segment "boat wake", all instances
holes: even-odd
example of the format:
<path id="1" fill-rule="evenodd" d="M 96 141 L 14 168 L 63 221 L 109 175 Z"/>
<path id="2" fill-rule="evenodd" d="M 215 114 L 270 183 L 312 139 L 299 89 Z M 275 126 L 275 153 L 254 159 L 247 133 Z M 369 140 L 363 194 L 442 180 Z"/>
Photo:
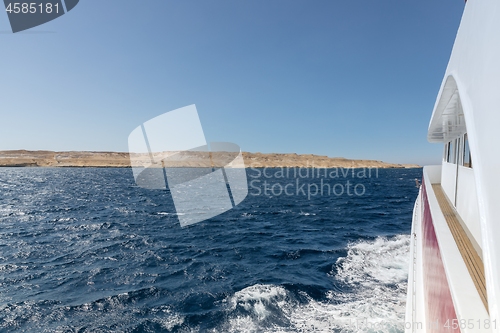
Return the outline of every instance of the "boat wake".
<path id="1" fill-rule="evenodd" d="M 227 321 L 220 327 L 213 331 L 240 332 L 340 332 L 344 333 L 353 332 L 403 332 L 405 308 L 409 245 L 411 238 L 407 235 L 401 235 L 388 239 L 380 237 L 373 241 L 362 241 L 348 246 L 348 255 L 338 260 L 330 275 L 339 288 L 328 292 L 325 301 L 316 301 L 303 292 L 296 294 L 282 286 L 257 284 L 239 291 L 225 300 L 227 304 Z"/>

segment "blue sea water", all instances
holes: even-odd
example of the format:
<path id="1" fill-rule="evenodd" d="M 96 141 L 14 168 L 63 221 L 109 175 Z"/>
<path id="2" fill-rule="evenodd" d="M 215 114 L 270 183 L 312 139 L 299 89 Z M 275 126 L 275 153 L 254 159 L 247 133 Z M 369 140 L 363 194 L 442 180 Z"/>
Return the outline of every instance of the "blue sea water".
<path id="1" fill-rule="evenodd" d="M 312 174 L 277 173 L 280 169 L 248 169 L 249 193 L 246 199 L 233 209 L 204 222 L 181 228 L 169 191 L 143 189 L 136 186 L 130 169 L 60 168 L 1 168 L 0 173 L 0 332 L 403 332 L 410 232 L 413 204 L 418 192 L 414 179 L 421 178 L 421 169 L 381 169 L 371 174 L 353 173 L 322 177 Z M 337 192 L 308 195 L 309 184 L 328 185 Z M 289 185 L 291 195 L 278 191 Z M 294 188 L 306 183 L 304 193 Z"/>

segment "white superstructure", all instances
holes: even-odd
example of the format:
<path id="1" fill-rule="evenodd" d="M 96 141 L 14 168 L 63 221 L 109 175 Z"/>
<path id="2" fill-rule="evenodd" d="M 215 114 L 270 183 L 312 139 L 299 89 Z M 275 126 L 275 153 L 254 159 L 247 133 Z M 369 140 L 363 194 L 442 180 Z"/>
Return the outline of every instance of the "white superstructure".
<path id="1" fill-rule="evenodd" d="M 406 332 L 450 332 L 453 327 L 443 327 L 447 319 L 456 320 L 461 324 L 453 331 L 470 332 L 500 332 L 500 154 L 498 128 L 500 121 L 500 1 L 490 0 L 471 0 L 467 2 L 452 52 L 435 105 L 428 131 L 428 141 L 443 144 L 444 148 L 442 166 L 424 167 L 423 186 L 416 205 L 412 230 L 412 266 L 410 270 L 406 324 Z M 445 311 L 440 311 L 436 301 L 451 307 Z M 441 265 L 444 273 L 444 280 L 435 274 Z M 451 301 L 447 300 L 445 288 L 448 288 Z M 433 325 L 437 318 L 440 322 L 437 326 Z M 445 201 L 450 206 L 450 212 L 446 208 Z"/>

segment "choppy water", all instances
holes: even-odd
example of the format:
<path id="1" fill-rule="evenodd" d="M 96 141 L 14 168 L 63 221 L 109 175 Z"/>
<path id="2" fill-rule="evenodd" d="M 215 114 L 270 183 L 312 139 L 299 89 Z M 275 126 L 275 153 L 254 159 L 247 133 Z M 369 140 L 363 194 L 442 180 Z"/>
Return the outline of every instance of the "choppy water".
<path id="1" fill-rule="evenodd" d="M 234 209 L 207 221 L 184 228 L 180 226 L 168 191 L 142 189 L 134 185 L 131 169 L 89 169 L 1 168 L 0 173 L 0 332 L 401 332 L 404 316 L 411 211 L 417 194 L 414 179 L 421 177 L 421 169 L 393 170 L 378 170 L 378 177 L 351 178 L 352 184 L 363 184 L 363 195 L 317 195 L 310 198 L 295 191 L 293 196 L 264 191 L 264 180 L 276 189 L 296 181 L 297 175 L 268 178 L 254 170 L 249 170 L 249 181 L 254 181 L 247 198 Z M 346 179 L 323 179 L 331 185 L 345 184 Z M 320 180 L 309 177 L 298 179 L 302 182 L 319 184 Z"/>

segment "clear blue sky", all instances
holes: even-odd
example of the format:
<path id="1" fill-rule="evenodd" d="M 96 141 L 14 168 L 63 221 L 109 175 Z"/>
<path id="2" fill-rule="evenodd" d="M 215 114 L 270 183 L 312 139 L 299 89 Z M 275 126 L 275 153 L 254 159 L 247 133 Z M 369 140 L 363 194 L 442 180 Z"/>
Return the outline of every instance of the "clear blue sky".
<path id="1" fill-rule="evenodd" d="M 1 114 L 0 149 L 95 150 L 127 151 L 127 135 L 144 121 L 168 111 L 196 103 L 207 141 L 230 141 L 238 144 L 246 152 L 290 152 L 382 160 L 391 162 L 428 164 L 439 161 L 443 147 L 426 142 L 427 127 L 464 7 L 461 0 L 360 0 L 346 1 L 324 0 L 174 0 L 82 0 L 71 12 L 53 21 L 22 33 L 11 34 L 6 13 L 0 13 L 0 35 L 1 45 L 0 80 Z"/>

